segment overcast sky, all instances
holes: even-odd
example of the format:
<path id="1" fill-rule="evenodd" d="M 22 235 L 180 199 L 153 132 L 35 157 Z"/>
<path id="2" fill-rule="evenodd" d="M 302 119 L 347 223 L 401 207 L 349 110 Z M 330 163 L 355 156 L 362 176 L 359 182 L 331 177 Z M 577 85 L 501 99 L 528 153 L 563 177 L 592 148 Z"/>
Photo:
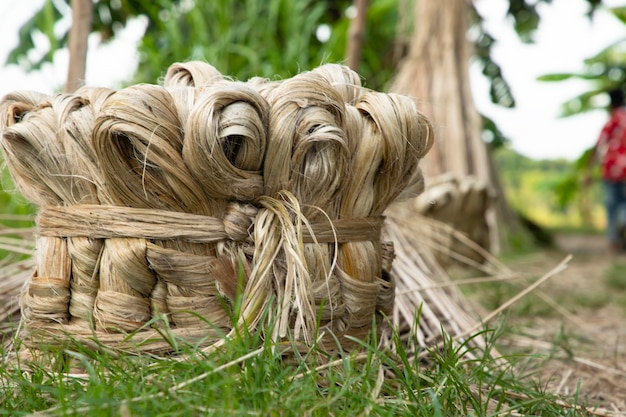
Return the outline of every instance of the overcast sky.
<path id="1" fill-rule="evenodd" d="M 513 148 L 525 155 L 535 158 L 561 158 L 574 159 L 594 142 L 607 114 L 599 111 L 582 116 L 562 119 L 558 117 L 560 103 L 584 91 L 588 86 L 583 82 L 543 83 L 536 81 L 537 76 L 554 72 L 581 72 L 583 59 L 594 55 L 610 43 L 626 37 L 626 27 L 606 12 L 598 12 L 592 23 L 584 16 L 587 6 L 585 0 L 553 0 L 552 5 L 541 5 L 541 25 L 535 37 L 535 45 L 524 45 L 518 40 L 505 16 L 507 2 L 503 0 L 476 0 L 477 7 L 487 22 L 488 29 L 498 41 L 493 51 L 495 59 L 502 67 L 505 78 L 509 81 L 517 102 L 516 109 L 503 109 L 489 103 L 488 88 L 485 80 L 475 70 L 472 75 L 473 90 L 478 109 L 495 120 L 499 127 L 512 141 Z M 136 53 L 133 46 L 142 34 L 143 23 L 138 21 L 125 30 L 123 41 L 103 46 L 98 45 L 97 37 L 91 37 L 86 79 L 87 85 L 117 87 L 119 83 L 130 78 L 136 66 Z M 54 65 L 46 65 L 42 71 L 28 74 L 21 68 L 14 66 L 0 68 L 0 96 L 14 90 L 27 89 L 50 93 L 61 87 L 66 77 L 67 51 L 56 53 Z M 0 62 L 4 61 L 8 52 L 18 42 L 18 28 L 44 0 L 21 0 L 18 8 L 12 1 L 0 0 Z M 604 0 L 609 6 L 626 5 L 626 0 Z"/>

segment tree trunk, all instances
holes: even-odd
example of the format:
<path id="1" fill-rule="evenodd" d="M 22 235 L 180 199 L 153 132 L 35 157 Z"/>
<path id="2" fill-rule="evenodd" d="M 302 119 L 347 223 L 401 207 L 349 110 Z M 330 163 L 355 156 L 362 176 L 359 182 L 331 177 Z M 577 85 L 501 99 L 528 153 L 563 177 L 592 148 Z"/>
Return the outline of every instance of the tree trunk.
<path id="1" fill-rule="evenodd" d="M 347 59 L 347 66 L 353 70 L 358 72 L 358 67 L 361 60 L 364 39 L 365 35 L 367 12 L 369 0 L 354 0 L 353 4 L 357 12 L 356 16 L 353 18 L 349 29 L 346 55 Z"/>
<path id="2" fill-rule="evenodd" d="M 470 175 L 474 175 L 483 180 L 490 180 L 486 147 L 481 138 L 482 129 L 479 115 L 476 109 L 471 95 L 469 79 L 469 64 L 472 48 L 466 37 L 467 30 L 469 26 L 470 0 L 421 0 L 416 2 L 414 10 L 415 28 L 408 55 L 400 65 L 399 71 L 391 86 L 391 90 L 415 97 L 420 102 L 422 111 L 430 118 L 434 125 L 437 138 L 435 145 L 426 158 L 424 168 L 426 176 L 435 176 L 444 173 L 450 172 L 460 177 Z"/>
<path id="3" fill-rule="evenodd" d="M 446 173 L 451 173 L 458 178 L 472 175 L 488 184 L 496 194 L 496 207 L 486 213 L 491 239 L 491 250 L 497 252 L 500 247 L 499 227 L 504 221 L 513 222 L 510 208 L 505 198 L 486 144 L 482 139 L 482 127 L 480 115 L 476 109 L 470 89 L 469 64 L 473 48 L 467 37 L 471 13 L 471 0 L 418 0 L 414 7 L 414 18 L 415 28 L 408 51 L 391 86 L 392 91 L 416 97 L 421 109 L 433 123 L 436 137 L 435 144 L 425 159 L 422 167 L 427 179 Z"/>
<path id="4" fill-rule="evenodd" d="M 64 91 L 68 93 L 73 92 L 85 83 L 86 65 L 88 41 L 88 37 L 91 31 L 93 10 L 93 4 L 92 0 L 72 0 L 71 3 L 73 20 L 69 35 L 69 62 L 68 75 Z"/>

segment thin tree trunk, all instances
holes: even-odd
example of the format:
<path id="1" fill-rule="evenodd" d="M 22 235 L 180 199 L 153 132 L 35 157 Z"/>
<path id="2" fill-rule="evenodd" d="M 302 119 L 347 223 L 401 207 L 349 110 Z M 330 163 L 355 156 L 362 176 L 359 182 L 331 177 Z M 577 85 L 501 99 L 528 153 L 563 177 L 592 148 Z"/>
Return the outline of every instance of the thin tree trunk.
<path id="1" fill-rule="evenodd" d="M 91 31 L 92 26 L 93 4 L 92 0 L 72 0 L 71 3 L 73 20 L 69 36 L 69 63 L 68 74 L 64 92 L 71 93 L 80 87 L 85 83 L 88 37 Z"/>
<path id="2" fill-rule="evenodd" d="M 358 67 L 361 60 L 364 39 L 365 37 L 367 11 L 369 3 L 369 0 L 354 0 L 353 4 L 357 12 L 356 16 L 352 20 L 349 30 L 347 48 L 347 66 L 353 70 L 358 72 Z"/>

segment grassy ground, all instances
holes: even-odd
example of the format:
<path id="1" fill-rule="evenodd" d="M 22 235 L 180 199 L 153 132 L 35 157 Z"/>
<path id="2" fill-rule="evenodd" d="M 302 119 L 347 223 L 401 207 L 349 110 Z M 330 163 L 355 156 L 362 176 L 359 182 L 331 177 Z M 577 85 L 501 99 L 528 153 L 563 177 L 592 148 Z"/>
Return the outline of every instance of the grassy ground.
<path id="1" fill-rule="evenodd" d="M 575 395 L 565 401 L 545 392 L 532 375 L 525 374 L 520 368 L 492 358 L 490 349 L 499 336 L 499 330 L 484 332 L 490 342 L 486 351 L 478 351 L 469 343 L 457 345 L 448 340 L 442 347 L 414 357 L 401 347 L 392 351 L 380 347 L 376 340 L 364 341 L 360 353 L 333 359 L 314 349 L 301 356 L 288 346 L 280 353 L 269 343 L 254 335 L 247 335 L 234 339 L 218 352 L 206 353 L 188 346 L 182 349 L 183 359 L 127 355 L 117 356 L 86 349 L 69 341 L 63 349 L 45 350 L 36 362 L 11 364 L 4 358 L 0 371 L 0 415 L 93 416 L 188 416 L 192 415 L 335 416 L 379 415 L 402 416 L 588 415 L 577 408 L 577 399 Z M 509 363 L 521 364 L 518 358 L 512 356 Z"/>
<path id="2" fill-rule="evenodd" d="M 539 360 L 529 366 L 535 369 L 538 377 L 545 385 L 546 391 L 568 395 L 577 394 L 582 402 L 601 404 L 608 408 L 626 410 L 626 369 L 623 365 L 626 349 L 624 342 L 626 335 L 626 256 L 610 254 L 606 240 L 602 234 L 576 233 L 570 232 L 557 234 L 555 248 L 536 251 L 508 259 L 507 264 L 512 270 L 524 272 L 525 280 L 483 284 L 466 292 L 476 307 L 488 310 L 503 300 L 519 291 L 551 268 L 568 254 L 574 255 L 567 268 L 509 309 L 507 324 L 511 329 L 500 341 L 499 346 L 503 352 L 536 355 Z"/>

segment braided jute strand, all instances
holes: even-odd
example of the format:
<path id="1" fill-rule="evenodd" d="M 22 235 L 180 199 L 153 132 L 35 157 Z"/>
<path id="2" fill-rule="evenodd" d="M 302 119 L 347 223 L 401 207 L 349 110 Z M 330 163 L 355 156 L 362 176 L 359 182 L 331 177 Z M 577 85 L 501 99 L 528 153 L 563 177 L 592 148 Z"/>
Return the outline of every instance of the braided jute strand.
<path id="1" fill-rule="evenodd" d="M 425 184 L 418 163 L 433 144 L 432 128 L 410 97 L 369 91 L 361 86 L 358 74 L 341 65 L 329 64 L 278 82 L 255 78 L 245 82 L 228 80 L 207 63 L 190 62 L 171 65 L 161 85 L 141 84 L 118 90 L 85 87 L 72 94 L 45 95 L 31 92 L 12 92 L 0 101 L 1 143 L 7 165 L 18 189 L 39 208 L 35 270 L 22 298 L 24 340 L 32 344 L 69 334 L 86 343 L 91 335 L 112 348 L 125 348 L 135 339 L 139 350 L 163 355 L 173 348 L 170 343 L 157 340 L 163 329 L 201 346 L 214 346 L 239 327 L 263 330 L 276 342 L 290 335 L 308 345 L 315 341 L 318 330 L 340 335 L 364 335 L 376 317 L 392 309 L 395 284 L 390 272 L 394 248 L 379 240 L 385 209 L 397 199 L 422 193 Z"/>

